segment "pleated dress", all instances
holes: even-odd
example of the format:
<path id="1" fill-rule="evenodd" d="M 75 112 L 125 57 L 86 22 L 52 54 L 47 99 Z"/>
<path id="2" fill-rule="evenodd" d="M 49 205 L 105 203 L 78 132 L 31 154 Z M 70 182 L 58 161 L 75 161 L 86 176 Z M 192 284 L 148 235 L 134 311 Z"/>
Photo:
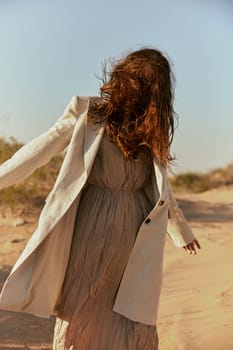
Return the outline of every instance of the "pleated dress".
<path id="1" fill-rule="evenodd" d="M 144 188 L 151 175 L 152 169 L 152 160 L 144 153 L 140 154 L 137 160 L 127 160 L 120 149 L 112 141 L 105 131 L 86 186 L 83 190 L 76 216 L 70 257 L 62 290 L 61 301 L 55 327 L 53 349 L 58 350 L 156 350 L 158 347 L 157 330 L 156 326 L 148 325 L 133 321 L 122 315 L 112 310 L 117 291 L 131 251 L 141 224 L 152 208 L 153 204 L 146 195 Z"/>

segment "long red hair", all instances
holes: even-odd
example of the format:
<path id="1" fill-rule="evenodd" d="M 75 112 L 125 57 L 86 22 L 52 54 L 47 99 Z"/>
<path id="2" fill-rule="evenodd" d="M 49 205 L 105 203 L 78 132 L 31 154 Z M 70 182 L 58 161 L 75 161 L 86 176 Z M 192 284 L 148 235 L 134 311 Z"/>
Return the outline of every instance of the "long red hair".
<path id="1" fill-rule="evenodd" d="M 173 138 L 174 130 L 174 119 L 175 113 L 173 109 L 173 77 L 169 63 L 167 59 L 160 51 L 148 48 L 144 48 L 129 54 L 123 59 L 115 62 L 110 73 L 106 73 L 106 65 L 103 71 L 103 84 L 100 89 L 100 98 L 95 100 L 90 106 L 89 111 L 89 119 L 99 122 L 107 119 L 106 130 L 107 132 L 122 151 L 125 157 L 131 159 L 136 159 L 139 152 L 141 151 L 149 153 L 155 156 L 165 168 L 172 159 L 170 152 L 170 146 Z"/>

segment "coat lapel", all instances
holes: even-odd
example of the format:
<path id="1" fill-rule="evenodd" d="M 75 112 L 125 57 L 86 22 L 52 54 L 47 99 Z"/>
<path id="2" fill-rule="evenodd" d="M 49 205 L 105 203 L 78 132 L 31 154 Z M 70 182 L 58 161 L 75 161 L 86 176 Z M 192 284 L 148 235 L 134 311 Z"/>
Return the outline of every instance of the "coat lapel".
<path id="1" fill-rule="evenodd" d="M 157 187 L 160 197 L 164 192 L 165 186 L 164 177 L 165 173 L 164 175 L 165 170 L 156 158 L 157 157 L 154 157 L 153 162 L 155 176 L 154 177 L 154 181 L 157 185 Z"/>
<path id="2" fill-rule="evenodd" d="M 85 129 L 84 150 L 84 163 L 85 171 L 87 176 L 89 175 L 99 147 L 102 137 L 104 133 L 106 122 L 102 122 L 101 124 L 96 124 L 92 122 L 87 122 L 87 112 L 86 114 L 86 125 Z"/>

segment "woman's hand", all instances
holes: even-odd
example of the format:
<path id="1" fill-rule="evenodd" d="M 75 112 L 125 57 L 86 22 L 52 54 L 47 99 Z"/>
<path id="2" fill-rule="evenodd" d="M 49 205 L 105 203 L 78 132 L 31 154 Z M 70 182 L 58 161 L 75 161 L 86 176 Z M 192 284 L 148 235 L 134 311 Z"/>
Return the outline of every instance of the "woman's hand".
<path id="1" fill-rule="evenodd" d="M 201 249 L 201 247 L 197 239 L 194 240 L 190 243 L 187 245 L 182 247 L 188 252 L 190 253 L 188 254 L 197 254 L 197 252 L 196 248 Z"/>

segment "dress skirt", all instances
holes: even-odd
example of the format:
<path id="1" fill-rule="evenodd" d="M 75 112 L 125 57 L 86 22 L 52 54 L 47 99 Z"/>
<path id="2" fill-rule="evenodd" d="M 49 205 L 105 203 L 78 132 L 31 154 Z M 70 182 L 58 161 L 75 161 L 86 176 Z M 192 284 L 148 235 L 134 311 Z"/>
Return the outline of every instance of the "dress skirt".
<path id="1" fill-rule="evenodd" d="M 93 165 L 92 170 L 82 194 L 76 216 L 70 257 L 62 290 L 60 305 L 55 327 L 53 349 L 58 350 L 156 350 L 158 347 L 157 326 L 143 324 L 129 319 L 112 310 L 117 291 L 131 251 L 141 224 L 154 205 L 145 194 L 144 188 L 151 175 L 152 167 L 152 161 L 147 155 L 142 153 L 137 160 L 126 160 L 122 152 L 111 140 L 109 136 L 105 133 Z"/>

